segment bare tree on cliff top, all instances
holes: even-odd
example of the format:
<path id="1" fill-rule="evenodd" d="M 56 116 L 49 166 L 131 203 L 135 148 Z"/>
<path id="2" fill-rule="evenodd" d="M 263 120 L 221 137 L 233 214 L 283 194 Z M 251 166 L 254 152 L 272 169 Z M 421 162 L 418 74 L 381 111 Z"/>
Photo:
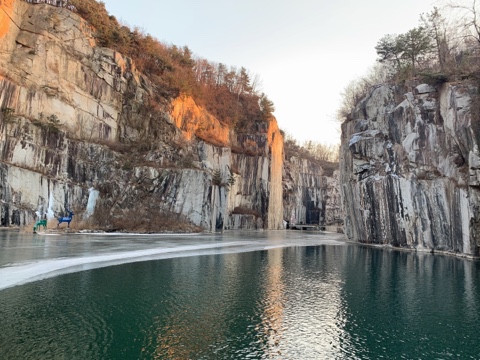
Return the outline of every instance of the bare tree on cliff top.
<path id="1" fill-rule="evenodd" d="M 436 6 L 433 11 L 429 13 L 421 15 L 420 20 L 423 25 L 427 31 L 434 40 L 438 58 L 439 65 L 441 70 L 445 70 L 445 67 L 449 59 L 451 53 L 450 48 L 449 28 L 447 20 Z"/>
<path id="2" fill-rule="evenodd" d="M 448 8 L 454 9 L 458 9 L 460 12 L 460 18 L 464 21 L 463 26 L 467 34 L 466 36 L 474 39 L 480 45 L 480 29 L 479 6 L 480 6 L 479 1 L 473 0 L 469 4 L 465 3 L 453 2 L 449 2 L 447 5 Z"/>
<path id="3" fill-rule="evenodd" d="M 346 86 L 342 92 L 339 107 L 336 114 L 336 119 L 340 122 L 348 121 L 351 120 L 351 115 L 352 111 L 356 105 L 368 92 L 373 87 L 388 82 L 394 74 L 390 65 L 383 63 L 377 63 L 369 69 L 366 75 L 357 79 L 350 81 Z"/>

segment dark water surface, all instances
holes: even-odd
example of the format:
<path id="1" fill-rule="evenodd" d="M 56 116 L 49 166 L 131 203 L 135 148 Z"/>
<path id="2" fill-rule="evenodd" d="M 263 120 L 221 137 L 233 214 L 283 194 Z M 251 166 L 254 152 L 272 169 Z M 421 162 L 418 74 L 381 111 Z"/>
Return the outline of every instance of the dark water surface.
<path id="1" fill-rule="evenodd" d="M 340 242 L 335 234 L 316 235 L 278 232 L 273 235 L 269 233 L 171 238 L 106 238 L 88 236 L 54 240 L 31 237 L 14 236 L 0 242 L 0 323 L 0 359 L 480 359 L 480 262 L 452 257 L 359 246 Z M 90 268 L 81 259 L 111 267 Z M 7 277 L 16 279 L 27 284 L 12 287 Z M 117 265 L 118 261 L 133 261 L 131 253 L 141 251 L 132 263 Z M 31 271 L 41 273 L 45 280 L 29 282 L 36 279 Z M 171 258 L 164 258 L 162 249 L 170 249 Z M 153 256 L 160 256 L 159 260 L 139 261 Z"/>

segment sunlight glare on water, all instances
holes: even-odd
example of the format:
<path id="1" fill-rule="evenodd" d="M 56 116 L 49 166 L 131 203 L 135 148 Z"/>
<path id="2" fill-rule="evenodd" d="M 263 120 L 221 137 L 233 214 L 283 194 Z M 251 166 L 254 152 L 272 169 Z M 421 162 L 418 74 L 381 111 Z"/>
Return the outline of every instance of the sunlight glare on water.
<path id="1" fill-rule="evenodd" d="M 174 237 L 90 237 L 75 236 L 67 239 L 49 240 L 15 237 L 3 242 L 0 248 L 11 255 L 16 265 L 6 262 L 6 254 L 0 255 L 0 274 L 8 274 L 8 269 L 18 267 L 28 271 L 30 265 L 40 263 L 47 267 L 59 262 L 55 271 L 64 274 L 53 276 L 44 273 L 45 280 L 30 282 L 33 277 L 24 276 L 25 285 L 5 287 L 0 293 L 0 359 L 41 358 L 97 359 L 373 359 L 451 358 L 476 359 L 480 351 L 478 340 L 478 316 L 480 312 L 479 263 L 470 260 L 367 247 L 345 243 L 333 234 L 322 234 L 277 232 L 272 234 L 265 232 L 218 236 Z M 99 269 L 82 263 L 81 259 L 98 260 Z M 126 262 L 112 266 L 118 261 Z"/>

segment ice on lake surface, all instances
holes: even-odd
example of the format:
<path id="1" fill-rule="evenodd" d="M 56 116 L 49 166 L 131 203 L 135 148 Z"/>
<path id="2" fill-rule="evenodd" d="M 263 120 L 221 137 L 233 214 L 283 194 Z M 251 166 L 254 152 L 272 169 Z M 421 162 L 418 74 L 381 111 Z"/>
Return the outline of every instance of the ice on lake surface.
<path id="1" fill-rule="evenodd" d="M 134 262 L 192 256 L 247 252 L 294 246 L 345 245 L 345 237 L 341 234 L 326 232 L 285 231 L 231 232 L 220 234 L 115 234 L 30 234 L 3 229 L 0 233 L 0 290 L 22 284 L 68 273 Z"/>

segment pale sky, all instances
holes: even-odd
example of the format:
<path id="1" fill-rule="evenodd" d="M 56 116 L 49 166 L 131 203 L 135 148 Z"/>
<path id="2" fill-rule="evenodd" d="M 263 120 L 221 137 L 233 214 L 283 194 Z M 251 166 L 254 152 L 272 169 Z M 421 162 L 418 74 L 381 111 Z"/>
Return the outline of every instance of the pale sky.
<path id="1" fill-rule="evenodd" d="M 387 34 L 400 34 L 418 26 L 420 14 L 431 11 L 436 2 L 432 0 L 403 0 L 399 1 L 379 0 L 248 0 L 239 1 L 227 0 L 178 0 L 174 1 L 118 0 L 103 0 L 110 14 L 132 27 L 137 26 L 163 42 L 180 46 L 187 45 L 194 54 L 213 62 L 223 63 L 229 66 L 244 67 L 262 79 L 262 90 L 275 104 L 275 115 L 280 127 L 301 142 L 308 140 L 330 144 L 339 142 L 340 132 L 334 117 L 340 102 L 340 94 L 349 82 L 364 75 L 375 62 L 377 56 L 374 48 L 379 39 Z"/>

